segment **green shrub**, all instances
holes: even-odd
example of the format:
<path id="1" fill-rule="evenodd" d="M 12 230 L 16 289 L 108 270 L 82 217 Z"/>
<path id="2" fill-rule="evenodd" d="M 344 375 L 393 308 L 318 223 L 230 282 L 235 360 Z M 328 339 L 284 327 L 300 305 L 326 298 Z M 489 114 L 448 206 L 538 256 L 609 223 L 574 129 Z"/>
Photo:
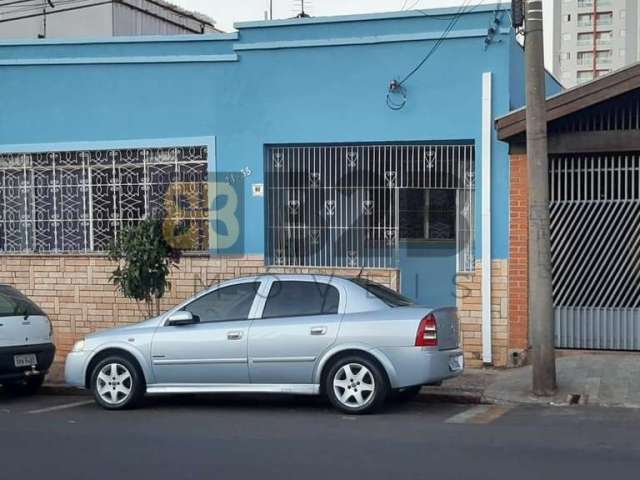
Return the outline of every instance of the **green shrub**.
<path id="1" fill-rule="evenodd" d="M 163 233 L 163 220 L 156 218 L 148 218 L 133 226 L 123 229 L 110 244 L 108 255 L 110 260 L 117 262 L 118 266 L 111 275 L 111 281 L 125 297 L 144 303 L 149 317 L 159 314 L 159 300 L 171 286 L 168 277 L 173 266 L 177 266 L 180 258 L 180 251 L 169 244 Z"/>

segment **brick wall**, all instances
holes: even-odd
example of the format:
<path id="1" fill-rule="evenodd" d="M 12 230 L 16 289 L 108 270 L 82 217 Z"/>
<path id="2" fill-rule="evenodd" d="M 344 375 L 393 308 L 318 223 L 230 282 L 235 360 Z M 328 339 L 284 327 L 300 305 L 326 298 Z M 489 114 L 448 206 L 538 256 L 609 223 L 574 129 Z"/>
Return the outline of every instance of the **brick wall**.
<path id="1" fill-rule="evenodd" d="M 458 311 L 461 327 L 461 337 L 465 358 L 465 365 L 474 368 L 482 367 L 482 304 L 481 289 L 482 263 L 477 261 L 474 273 L 458 275 Z M 493 365 L 499 367 L 507 366 L 508 354 L 508 260 L 492 260 L 492 269 L 491 315 L 492 323 L 492 347 Z"/>
<path id="2" fill-rule="evenodd" d="M 511 174 L 510 208 L 509 269 L 509 347 L 510 351 L 522 352 L 529 347 L 528 334 L 528 188 L 527 159 L 526 155 L 512 155 L 510 158 Z"/>
<path id="3" fill-rule="evenodd" d="M 127 299 L 118 293 L 109 280 L 115 265 L 103 256 L 96 255 L 88 256 L 65 255 L 57 256 L 6 256 L 0 257 L 0 282 L 13 285 L 32 299 L 48 313 L 54 326 L 55 340 L 58 349 L 50 377 L 53 381 L 61 380 L 64 358 L 76 341 L 92 332 L 142 320 L 147 315 L 144 305 Z M 232 257 L 187 256 L 182 259 L 178 268 L 171 272 L 171 289 L 161 302 L 161 309 L 165 310 L 179 303 L 210 284 L 226 279 L 267 272 L 262 256 Z M 355 277 L 361 269 L 277 268 L 269 268 L 270 273 L 321 273 Z M 362 275 L 393 288 L 398 289 L 399 275 L 396 269 L 364 270 Z"/>

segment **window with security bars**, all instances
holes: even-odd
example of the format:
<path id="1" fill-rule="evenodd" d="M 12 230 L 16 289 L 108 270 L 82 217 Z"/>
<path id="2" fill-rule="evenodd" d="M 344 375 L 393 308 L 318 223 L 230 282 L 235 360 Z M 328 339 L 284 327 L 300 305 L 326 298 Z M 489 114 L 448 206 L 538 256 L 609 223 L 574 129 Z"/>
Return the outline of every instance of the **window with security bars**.
<path id="1" fill-rule="evenodd" d="M 474 146 L 467 144 L 434 145 L 430 144 L 404 145 L 353 145 L 272 146 L 267 149 L 265 164 L 266 185 L 267 263 L 271 265 L 388 268 L 397 268 L 400 233 L 411 229 L 402 207 L 407 205 L 406 189 L 433 193 L 420 193 L 420 209 L 425 209 L 425 194 L 432 203 L 429 209 L 433 223 L 426 226 L 428 238 L 456 238 L 458 254 L 458 272 L 473 271 L 475 263 L 473 233 L 475 179 L 474 174 Z"/>
<path id="2" fill-rule="evenodd" d="M 188 250 L 204 250 L 208 249 L 207 196 L 207 146 L 176 146 L 168 148 L 150 148 L 16 153 L 0 154 L 0 252 L 89 252 L 106 250 L 110 242 L 119 231 L 150 216 L 161 217 L 170 223 L 170 231 L 180 232 L 181 246 Z"/>

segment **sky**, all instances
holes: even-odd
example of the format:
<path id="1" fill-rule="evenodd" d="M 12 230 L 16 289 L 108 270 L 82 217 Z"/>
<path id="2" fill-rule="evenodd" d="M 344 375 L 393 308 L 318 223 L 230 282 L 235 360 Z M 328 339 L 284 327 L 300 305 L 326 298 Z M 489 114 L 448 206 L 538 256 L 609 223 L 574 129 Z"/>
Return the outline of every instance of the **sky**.
<path id="1" fill-rule="evenodd" d="M 422 9 L 449 6 L 460 6 L 464 0 L 305 0 L 305 9 L 311 16 L 323 16 L 379 12 L 416 8 Z M 201 12 L 210 16 L 216 21 L 218 28 L 227 31 L 233 30 L 233 23 L 237 21 L 259 20 L 264 19 L 265 13 L 268 9 L 269 0 L 170 0 L 174 3 L 184 8 Z M 273 0 L 273 18 L 289 18 L 295 16 L 300 10 L 299 6 L 301 0 Z M 545 12 L 545 59 L 549 69 L 552 60 L 551 49 L 552 36 L 551 13 L 553 0 L 543 0 Z M 497 3 L 499 0 L 486 0 L 485 3 Z M 510 0 L 501 0 L 506 4 L 510 4 Z M 471 0 L 473 4 L 482 0 Z"/>

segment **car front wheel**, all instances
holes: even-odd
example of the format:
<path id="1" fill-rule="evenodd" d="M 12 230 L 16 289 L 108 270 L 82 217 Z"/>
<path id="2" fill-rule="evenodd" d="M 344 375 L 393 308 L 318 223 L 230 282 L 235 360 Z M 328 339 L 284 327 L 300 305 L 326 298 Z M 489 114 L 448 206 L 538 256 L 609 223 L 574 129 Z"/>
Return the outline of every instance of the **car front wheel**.
<path id="1" fill-rule="evenodd" d="M 334 363 L 326 376 L 325 391 L 330 401 L 337 409 L 350 414 L 362 414 L 371 413 L 379 409 L 384 403 L 389 391 L 388 383 L 384 374 L 378 365 L 363 356 L 356 355 L 343 358 Z"/>
<path id="2" fill-rule="evenodd" d="M 92 371 L 91 382 L 91 388 L 97 403 L 105 409 L 114 410 L 126 409 L 135 407 L 140 401 L 144 394 L 144 382 L 141 374 L 136 365 L 126 358 L 118 356 L 113 356 L 104 359 L 99 362 Z"/>

